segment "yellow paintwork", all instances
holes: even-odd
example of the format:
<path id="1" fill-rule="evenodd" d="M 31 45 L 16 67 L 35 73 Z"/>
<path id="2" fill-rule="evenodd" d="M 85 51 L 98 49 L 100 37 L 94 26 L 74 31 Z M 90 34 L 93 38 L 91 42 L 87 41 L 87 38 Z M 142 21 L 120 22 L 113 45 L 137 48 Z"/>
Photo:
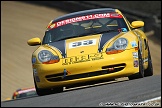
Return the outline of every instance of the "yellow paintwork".
<path id="1" fill-rule="evenodd" d="M 136 43 L 140 42 L 139 36 L 141 37 L 142 53 L 142 57 L 143 59 L 148 57 L 148 50 L 145 50 L 145 46 L 144 39 L 148 42 L 147 38 L 143 31 L 142 31 L 138 29 L 132 29 L 129 27 L 136 28 L 144 26 L 144 22 L 140 21 L 135 21 L 132 23 L 126 22 L 127 25 L 129 30 L 128 32 L 122 32 L 107 42 L 104 46 L 103 50 L 99 54 L 98 49 L 99 41 L 101 34 L 94 35 L 69 39 L 66 40 L 66 50 L 67 58 L 63 58 L 60 52 L 55 47 L 47 45 L 41 45 L 36 49 L 32 55 L 32 57 L 36 57 L 36 61 L 33 65 L 33 69 L 35 69 L 37 73 L 33 76 L 38 76 L 40 80 L 40 82 L 36 82 L 38 88 L 49 88 L 53 87 L 64 86 L 76 83 L 103 79 L 109 79 L 122 77 L 126 77 L 135 73 L 139 72 L 139 67 L 134 67 L 133 65 L 133 61 L 139 59 L 133 57 L 132 53 L 134 52 L 138 52 L 135 48 L 131 46 L 131 41 L 136 41 Z M 115 64 L 119 64 L 121 63 L 125 63 L 126 65 L 124 69 L 120 71 L 112 73 L 96 76 L 84 78 L 75 79 L 64 81 L 51 82 L 46 80 L 45 76 L 54 74 L 63 73 L 64 69 L 65 69 L 70 73 L 67 75 L 72 75 L 95 71 L 106 70 L 101 68 L 104 66 L 107 66 Z M 106 51 L 107 48 L 111 47 L 117 38 L 122 37 L 127 39 L 128 43 L 127 49 L 120 53 L 107 55 L 105 51 Z M 50 64 L 43 64 L 39 61 L 37 56 L 38 54 L 41 50 L 48 50 L 54 54 L 55 55 L 59 56 L 60 60 L 58 63 Z M 76 48 L 69 48 L 69 43 L 74 42 L 87 40 L 89 39 L 93 39 L 97 42 L 96 43 L 95 45 L 78 47 Z M 37 45 L 41 43 L 39 39 L 35 38 L 28 41 L 29 46 L 30 45 Z M 146 69 L 148 66 L 148 61 L 144 62 L 144 68 Z M 126 20 L 127 21 L 120 11 L 117 8 L 116 11 L 117 12 L 123 16 L 124 20 Z"/>
<path id="2" fill-rule="evenodd" d="M 142 21 L 133 21 L 131 24 L 133 28 L 143 27 L 144 26 L 144 22 Z"/>
<path id="3" fill-rule="evenodd" d="M 41 42 L 40 38 L 33 38 L 27 41 L 28 45 L 32 46 L 36 45 L 40 45 L 41 43 Z"/>
<path id="4" fill-rule="evenodd" d="M 42 64 L 37 64 L 33 67 L 37 69 L 38 75 L 40 79 L 40 82 L 37 82 L 37 86 L 41 88 L 45 88 L 51 86 L 51 87 L 64 85 L 69 84 L 75 81 L 83 81 L 81 82 L 88 80 L 95 80 L 96 78 L 99 79 L 99 78 L 102 79 L 105 77 L 107 78 L 127 76 L 132 74 L 138 72 L 138 68 L 137 67 L 133 67 L 133 62 L 132 52 L 135 52 L 135 49 L 129 49 L 131 50 L 126 50 L 123 52 L 119 54 L 117 54 L 107 55 L 104 51 L 103 55 L 103 59 L 97 60 L 93 60 L 85 62 L 79 63 L 74 63 L 66 65 L 62 65 L 67 58 L 63 59 L 60 60 L 60 62 L 53 64 L 48 65 Z M 114 64 L 118 64 L 120 63 L 126 63 L 127 66 L 126 67 L 124 70 L 118 72 L 105 75 L 102 75 L 94 77 L 88 78 L 84 78 L 67 81 L 54 82 L 50 82 L 45 79 L 45 76 L 48 75 L 53 74 L 55 70 L 55 74 L 62 72 L 62 74 L 64 69 L 65 69 L 71 73 L 70 75 L 81 73 L 97 71 L 98 70 L 102 70 L 101 66 L 106 66 Z"/>

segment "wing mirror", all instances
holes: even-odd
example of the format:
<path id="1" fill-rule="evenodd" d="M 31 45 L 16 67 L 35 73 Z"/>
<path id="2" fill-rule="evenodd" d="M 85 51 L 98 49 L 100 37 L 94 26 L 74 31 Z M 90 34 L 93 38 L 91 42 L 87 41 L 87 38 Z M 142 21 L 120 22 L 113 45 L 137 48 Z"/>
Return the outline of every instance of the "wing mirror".
<path id="1" fill-rule="evenodd" d="M 36 38 L 38 37 L 30 39 L 27 41 L 28 45 L 32 46 L 41 45 L 41 41 L 40 38 Z"/>
<path id="2" fill-rule="evenodd" d="M 132 27 L 135 28 L 139 28 L 144 26 L 144 22 L 142 21 L 133 21 L 131 24 Z"/>

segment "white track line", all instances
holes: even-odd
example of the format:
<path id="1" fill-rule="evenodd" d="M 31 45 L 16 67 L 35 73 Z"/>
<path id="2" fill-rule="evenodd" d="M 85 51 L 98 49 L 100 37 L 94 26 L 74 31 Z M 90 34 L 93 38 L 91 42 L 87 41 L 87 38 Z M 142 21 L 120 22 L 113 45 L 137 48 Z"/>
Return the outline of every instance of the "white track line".
<path id="1" fill-rule="evenodd" d="M 152 99 L 148 99 L 149 100 L 141 101 L 141 102 L 132 102 L 132 103 L 138 103 L 142 105 L 142 103 L 148 103 L 148 104 L 145 105 L 151 105 L 151 103 L 148 103 L 148 102 L 151 102 L 151 101 L 161 100 L 161 96 L 155 98 L 152 98 Z M 130 105 L 125 105 L 123 107 L 140 107 L 140 106 L 133 106 L 133 104 Z M 149 107 L 158 107 L 161 106 L 161 103 L 159 103 L 159 106 L 149 106 Z M 143 107 L 146 107 L 146 106 L 143 106 Z M 153 105 L 153 104 L 152 104 Z M 155 104 L 154 105 L 155 105 Z M 148 106 L 147 107 L 148 107 Z"/>
<path id="2" fill-rule="evenodd" d="M 158 97 L 150 99 L 140 102 L 140 103 L 144 103 L 152 101 L 159 100 L 161 99 L 161 96 Z"/>

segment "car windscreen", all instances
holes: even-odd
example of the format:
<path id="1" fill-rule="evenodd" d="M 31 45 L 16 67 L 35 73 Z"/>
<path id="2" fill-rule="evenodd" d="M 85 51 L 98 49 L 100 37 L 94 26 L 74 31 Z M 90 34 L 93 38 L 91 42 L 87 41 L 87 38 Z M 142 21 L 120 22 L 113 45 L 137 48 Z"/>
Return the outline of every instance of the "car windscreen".
<path id="1" fill-rule="evenodd" d="M 71 38 L 82 37 L 80 36 L 85 36 L 89 35 L 102 33 L 108 31 L 115 31 L 115 30 L 120 32 L 123 31 L 125 32 L 128 31 L 128 28 L 123 18 L 120 14 L 113 14 L 117 16 L 111 16 L 111 13 L 110 16 L 103 16 L 106 14 L 100 14 L 96 17 L 91 16 L 78 17 L 62 21 L 54 23 L 49 26 L 50 30 L 49 28 L 45 33 L 45 35 L 43 39 L 43 43 L 41 44 L 47 44 L 53 42 L 67 39 Z M 78 18 L 79 20 L 76 19 Z"/>

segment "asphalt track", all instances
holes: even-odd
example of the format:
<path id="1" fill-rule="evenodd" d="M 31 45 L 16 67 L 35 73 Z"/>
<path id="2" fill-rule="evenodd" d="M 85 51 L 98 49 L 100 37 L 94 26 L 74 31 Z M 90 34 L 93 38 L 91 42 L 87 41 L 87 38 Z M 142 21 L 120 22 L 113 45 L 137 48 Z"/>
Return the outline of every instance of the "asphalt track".
<path id="1" fill-rule="evenodd" d="M 75 106 L 98 106 L 99 102 L 130 101 L 143 101 L 146 99 L 153 98 L 157 96 L 161 96 L 161 76 L 160 78 L 161 72 L 161 45 L 159 45 L 159 41 L 153 38 L 155 37 L 149 35 L 149 44 L 152 57 L 153 64 L 154 70 L 154 76 L 130 81 L 127 81 L 105 85 L 92 87 L 81 89 L 74 90 L 52 95 L 19 100 L 7 102 L 3 102 L 7 97 L 11 97 L 13 92 L 18 88 L 22 88 L 34 86 L 32 74 L 31 57 L 32 52 L 37 48 L 35 47 L 31 47 L 27 45 L 27 40 L 34 37 L 38 37 L 42 39 L 46 25 L 53 19 L 59 16 L 66 14 L 67 13 L 57 9 L 48 8 L 41 6 L 37 6 L 26 4 L 19 2 L 6 1 L 2 1 L 1 4 L 1 48 L 1 92 L 1 105 L 4 106 L 31 106 Z M 124 90 L 121 92 L 122 88 Z M 44 103 L 48 102 L 48 104 Z"/>
<path id="2" fill-rule="evenodd" d="M 82 88 L 65 91 L 61 93 L 58 93 L 44 96 L 40 96 L 29 98 L 19 100 L 11 101 L 1 102 L 1 106 L 4 107 L 53 107 L 94 107 L 105 106 L 109 104 L 110 102 L 113 103 L 125 103 L 123 104 L 130 102 L 139 102 L 153 98 L 161 96 L 161 78 L 158 74 L 157 76 L 146 77 L 144 78 L 133 80 L 128 80 L 116 82 L 114 82 L 106 84 L 102 84 L 94 86 L 88 87 L 89 86 Z"/>

